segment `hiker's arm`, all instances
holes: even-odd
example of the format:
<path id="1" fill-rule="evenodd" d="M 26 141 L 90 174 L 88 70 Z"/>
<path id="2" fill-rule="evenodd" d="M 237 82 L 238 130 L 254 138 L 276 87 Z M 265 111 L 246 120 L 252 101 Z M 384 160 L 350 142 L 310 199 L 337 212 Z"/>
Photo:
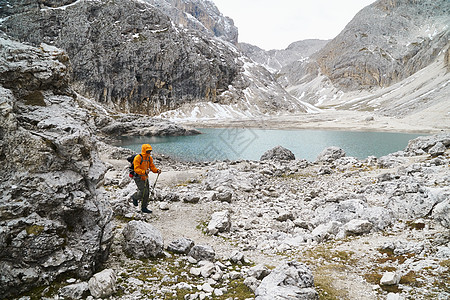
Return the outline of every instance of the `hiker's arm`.
<path id="1" fill-rule="evenodd" d="M 156 168 L 156 167 L 153 162 L 153 158 L 150 157 L 150 168 L 153 173 L 157 173 L 161 171 L 160 170 Z"/>
<path id="2" fill-rule="evenodd" d="M 133 161 L 134 169 L 134 170 L 137 174 L 142 176 L 146 175 L 146 170 L 141 166 L 145 165 L 141 163 L 142 158 L 141 157 L 140 155 L 136 155 L 136 156 Z"/>

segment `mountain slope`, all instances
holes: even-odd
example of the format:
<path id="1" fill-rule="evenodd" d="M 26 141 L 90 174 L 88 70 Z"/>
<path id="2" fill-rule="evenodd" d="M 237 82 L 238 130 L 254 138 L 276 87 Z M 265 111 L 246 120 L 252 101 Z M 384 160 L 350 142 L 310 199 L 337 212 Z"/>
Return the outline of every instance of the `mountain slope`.
<path id="1" fill-rule="evenodd" d="M 422 1 L 408 0 L 380 0 L 360 11 L 338 36 L 325 46 L 315 57 L 321 72 L 329 78 L 334 85 L 344 90 L 367 89 L 375 86 L 384 87 L 389 86 L 411 75 L 430 64 L 439 54 L 449 46 L 450 30 L 450 2 L 446 0 L 426 0 Z"/>
<path id="2" fill-rule="evenodd" d="M 307 110 L 284 90 L 270 75 L 263 72 L 247 72 L 244 68 L 245 59 L 233 45 L 210 35 L 175 25 L 169 17 L 153 6 L 143 1 L 129 0 L 118 2 L 84 1 L 80 0 L 65 6 L 53 8 L 34 8 L 22 13 L 14 14 L 3 20 L 0 29 L 14 38 L 38 46 L 42 43 L 53 45 L 66 51 L 72 63 L 72 86 L 79 93 L 123 112 L 134 112 L 154 115 L 177 108 L 187 103 L 210 102 L 228 105 L 234 102 L 240 102 L 244 99 L 263 111 L 282 110 L 291 110 L 293 105 L 298 112 Z M 261 81 L 274 88 L 254 93 L 255 97 L 246 98 L 243 91 L 254 86 L 255 81 Z"/>
<path id="3" fill-rule="evenodd" d="M 323 108 L 330 107 L 341 109 L 378 111 L 384 114 L 403 117 L 442 103 L 450 92 L 448 85 L 450 39 L 450 1 L 416 1 L 398 0 L 390 1 L 380 0 L 360 11 L 338 36 L 311 57 L 309 61 L 297 62 L 285 67 L 280 71 L 279 80 L 288 91 L 295 96 Z"/>
<path id="4" fill-rule="evenodd" d="M 328 42 L 327 40 L 309 39 L 311 40 L 304 40 L 295 42 L 289 45 L 286 49 L 280 50 L 272 50 L 266 51 L 256 46 L 245 43 L 240 43 L 239 48 L 249 57 L 256 62 L 262 65 L 272 72 L 280 71 L 280 69 L 297 61 L 304 61 L 314 53 L 323 48 Z"/>

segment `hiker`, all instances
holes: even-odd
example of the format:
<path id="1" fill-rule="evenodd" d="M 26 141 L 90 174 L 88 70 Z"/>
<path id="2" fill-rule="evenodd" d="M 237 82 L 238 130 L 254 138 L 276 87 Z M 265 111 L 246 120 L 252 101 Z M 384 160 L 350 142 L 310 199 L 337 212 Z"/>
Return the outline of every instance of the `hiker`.
<path id="1" fill-rule="evenodd" d="M 134 176 L 134 180 L 137 186 L 138 191 L 132 195 L 132 198 L 134 206 L 138 206 L 138 201 L 141 200 L 141 211 L 144 213 L 153 213 L 147 207 L 149 199 L 149 184 L 148 175 L 150 171 L 160 174 L 161 170 L 156 168 L 153 162 L 153 158 L 151 156 L 152 149 L 151 145 L 147 144 L 142 145 L 141 155 L 136 155 L 133 160 L 134 170 L 137 175 L 138 176 Z"/>

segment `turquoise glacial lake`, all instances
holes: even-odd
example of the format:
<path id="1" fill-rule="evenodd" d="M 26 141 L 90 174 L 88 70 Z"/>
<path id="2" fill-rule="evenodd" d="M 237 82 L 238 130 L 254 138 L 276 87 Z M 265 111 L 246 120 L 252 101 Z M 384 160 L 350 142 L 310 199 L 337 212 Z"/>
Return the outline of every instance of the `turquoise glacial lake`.
<path id="1" fill-rule="evenodd" d="M 324 149 L 331 146 L 336 146 L 344 149 L 346 155 L 364 159 L 370 156 L 380 157 L 400 150 L 404 150 L 410 140 L 420 136 L 420 134 L 376 132 L 323 131 L 319 130 L 275 130 L 244 128 L 198 128 L 203 134 L 192 136 L 164 137 L 122 137 L 118 146 L 128 148 L 140 153 L 142 144 L 147 143 L 152 145 L 154 154 L 162 154 L 185 161 L 241 160 L 259 160 L 264 152 L 276 146 L 280 145 L 292 151 L 297 159 L 305 159 L 312 162 L 316 160 L 318 154 Z"/>

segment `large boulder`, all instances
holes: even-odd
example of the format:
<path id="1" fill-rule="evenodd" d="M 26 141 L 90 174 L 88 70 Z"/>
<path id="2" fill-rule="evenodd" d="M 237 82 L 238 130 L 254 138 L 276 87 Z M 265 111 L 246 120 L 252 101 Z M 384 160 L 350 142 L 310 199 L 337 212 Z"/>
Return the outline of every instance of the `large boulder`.
<path id="1" fill-rule="evenodd" d="M 415 139 L 409 141 L 407 146 L 405 150 L 408 153 L 412 155 L 417 155 L 429 153 L 433 155 L 442 152 L 445 148 L 450 147 L 450 133 L 444 133 L 428 136 L 421 136 Z"/>
<path id="2" fill-rule="evenodd" d="M 295 156 L 290 150 L 285 148 L 281 146 L 277 146 L 267 151 L 262 155 L 260 159 L 261 161 L 266 160 L 295 160 Z"/>
<path id="3" fill-rule="evenodd" d="M 193 246 L 188 255 L 199 261 L 203 260 L 210 261 L 214 261 L 215 257 L 215 252 L 213 248 L 209 245 L 197 245 Z"/>
<path id="4" fill-rule="evenodd" d="M 89 290 L 92 296 L 96 298 L 105 298 L 111 296 L 116 291 L 117 279 L 115 272 L 111 269 L 106 269 L 96 274 L 88 281 Z"/>
<path id="5" fill-rule="evenodd" d="M 338 147 L 334 146 L 325 149 L 318 155 L 316 161 L 319 162 L 326 162 L 330 163 L 342 157 L 345 157 L 346 154 L 344 150 Z"/>
<path id="6" fill-rule="evenodd" d="M 450 229 L 450 199 L 448 198 L 444 201 L 438 204 L 434 207 L 432 215 L 434 219 L 436 219 L 443 226 L 449 229 Z"/>
<path id="7" fill-rule="evenodd" d="M 188 254 L 194 245 L 194 241 L 188 238 L 183 237 L 173 241 L 167 246 L 167 250 L 175 253 L 184 254 Z"/>
<path id="8" fill-rule="evenodd" d="M 210 234 L 214 235 L 220 232 L 225 232 L 230 230 L 231 226 L 231 220 L 229 211 L 225 210 L 226 211 L 215 212 L 211 217 L 211 219 L 207 227 L 207 232 Z"/>
<path id="9" fill-rule="evenodd" d="M 264 278 L 258 287 L 255 292 L 256 300 L 288 299 L 301 299 L 305 300 L 312 299 L 318 299 L 318 294 L 314 288 L 314 280 L 312 272 L 305 264 L 293 261 L 291 261 L 275 268 L 269 275 Z"/>
<path id="10" fill-rule="evenodd" d="M 128 223 L 123 230 L 122 233 L 125 239 L 124 238 L 123 248 L 125 252 L 132 256 L 136 258 L 143 258 L 156 257 L 162 253 L 164 244 L 163 238 L 160 231 L 150 224 L 146 222 L 142 221 L 137 221 L 133 220 Z"/>
<path id="11" fill-rule="evenodd" d="M 107 168 L 98 157 L 97 143 L 91 117 L 87 111 L 79 106 L 79 99 L 75 98 L 68 85 L 68 72 L 70 65 L 67 55 L 60 49 L 43 44 L 38 48 L 16 42 L 0 33 L 0 113 L 0 220 L 0 270 L 0 295 L 7 297 L 27 291 L 38 285 L 47 284 L 61 275 L 68 274 L 84 279 L 89 278 L 107 256 L 113 237 L 112 210 L 103 193 L 96 188 L 101 185 Z"/>

